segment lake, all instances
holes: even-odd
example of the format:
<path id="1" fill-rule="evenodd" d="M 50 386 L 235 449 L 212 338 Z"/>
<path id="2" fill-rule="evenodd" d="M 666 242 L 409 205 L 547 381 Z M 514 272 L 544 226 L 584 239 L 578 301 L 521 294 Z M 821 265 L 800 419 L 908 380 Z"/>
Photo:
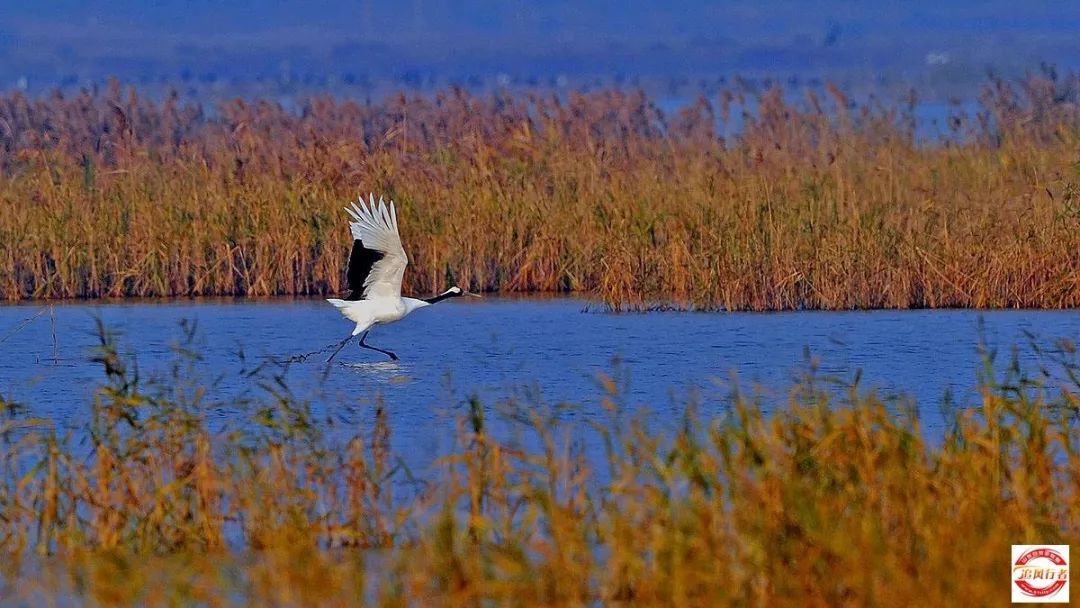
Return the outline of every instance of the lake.
<path id="1" fill-rule="evenodd" d="M 959 404 L 973 403 L 980 365 L 979 336 L 1000 350 L 998 367 L 1003 368 L 1010 346 L 1019 345 L 1021 361 L 1036 372 L 1036 355 L 1027 344 L 1031 332 L 1047 345 L 1057 338 L 1080 338 L 1080 314 L 1068 311 L 971 311 L 963 310 L 751 313 L 666 312 L 613 314 L 578 298 L 492 298 L 453 300 L 418 312 L 397 324 L 374 329 L 368 343 L 397 352 L 398 363 L 350 343 L 328 367 L 328 351 L 289 365 L 286 378 L 297 395 L 311 396 L 316 417 L 329 427 L 353 429 L 370 423 L 375 400 L 385 403 L 396 449 L 418 464 L 445 448 L 450 419 L 474 393 L 487 405 L 508 397 L 554 404 L 565 401 L 579 404 L 574 414 L 586 418 L 600 414 L 598 373 L 614 373 L 629 380 L 622 400 L 632 409 L 648 406 L 650 419 L 661 425 L 676 419 L 689 399 L 698 402 L 703 415 L 717 414 L 729 406 L 734 372 L 745 390 L 759 384 L 766 406 L 782 403 L 793 380 L 808 369 L 808 354 L 820 361 L 819 373 L 849 379 L 862 369 L 861 385 L 891 399 L 904 395 L 916 400 L 928 435 L 940 437 L 944 423 L 940 406 L 947 391 Z M 246 414 L 228 405 L 228 397 L 252 386 L 236 373 L 244 366 L 237 352 L 243 349 L 247 367 L 267 358 L 282 359 L 328 346 L 346 336 L 353 326 L 321 299 L 278 299 L 257 301 L 235 300 L 89 302 L 0 306 L 0 395 L 27 405 L 31 414 L 50 418 L 62 427 L 77 428 L 87 417 L 93 393 L 105 376 L 90 359 L 96 342 L 94 317 L 121 331 L 124 350 L 136 352 L 143 377 L 165 372 L 183 319 L 198 321 L 198 350 L 204 358 L 193 375 L 223 378 L 211 395 L 224 403 L 208 407 L 207 416 L 222 423 L 243 424 Z"/>

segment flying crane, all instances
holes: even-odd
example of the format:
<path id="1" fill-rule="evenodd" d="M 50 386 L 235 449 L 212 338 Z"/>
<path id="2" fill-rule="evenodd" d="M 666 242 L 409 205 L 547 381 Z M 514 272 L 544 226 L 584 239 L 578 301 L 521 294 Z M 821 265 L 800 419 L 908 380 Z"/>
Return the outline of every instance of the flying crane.
<path id="1" fill-rule="evenodd" d="M 455 286 L 431 298 L 421 299 L 401 296 L 402 282 L 408 259 L 400 240 L 395 205 L 391 200 L 387 206 L 381 196 L 377 202 L 370 193 L 366 203 L 362 196 L 344 209 L 351 216 L 350 229 L 354 240 L 347 271 L 347 282 L 351 292 L 345 299 L 327 299 L 348 319 L 357 323 L 352 333 L 340 343 L 327 362 L 332 360 L 353 337 L 361 335 L 359 346 L 385 354 L 392 360 L 399 360 L 394 352 L 366 344 L 366 337 L 373 326 L 398 321 L 414 311 L 450 298 L 465 296 L 480 297 Z"/>

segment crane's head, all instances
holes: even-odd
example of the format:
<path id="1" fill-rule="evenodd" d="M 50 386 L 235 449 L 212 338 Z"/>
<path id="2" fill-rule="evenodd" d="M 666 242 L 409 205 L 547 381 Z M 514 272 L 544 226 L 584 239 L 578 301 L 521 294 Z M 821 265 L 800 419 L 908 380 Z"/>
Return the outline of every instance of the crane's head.
<path id="1" fill-rule="evenodd" d="M 442 293 L 432 298 L 425 299 L 423 300 L 429 304 L 434 304 L 449 298 L 465 296 L 476 297 L 482 297 L 478 294 L 475 294 L 464 290 L 457 286 L 453 286 Z"/>

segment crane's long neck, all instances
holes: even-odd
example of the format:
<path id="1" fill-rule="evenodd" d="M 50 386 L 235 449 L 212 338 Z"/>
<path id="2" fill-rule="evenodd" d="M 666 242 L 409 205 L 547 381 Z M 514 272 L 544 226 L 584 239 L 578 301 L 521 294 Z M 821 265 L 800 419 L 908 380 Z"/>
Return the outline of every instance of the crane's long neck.
<path id="1" fill-rule="evenodd" d="M 428 298 L 421 300 L 428 305 L 435 304 L 449 298 L 462 296 L 463 291 L 457 287 L 451 287 L 451 288 L 440 294 L 431 298 Z"/>
<path id="2" fill-rule="evenodd" d="M 420 299 L 407 297 L 402 298 L 406 306 L 406 315 L 416 309 L 432 305 L 449 298 L 458 297 L 463 295 L 463 291 L 457 287 L 452 287 L 444 292 L 431 298 Z"/>

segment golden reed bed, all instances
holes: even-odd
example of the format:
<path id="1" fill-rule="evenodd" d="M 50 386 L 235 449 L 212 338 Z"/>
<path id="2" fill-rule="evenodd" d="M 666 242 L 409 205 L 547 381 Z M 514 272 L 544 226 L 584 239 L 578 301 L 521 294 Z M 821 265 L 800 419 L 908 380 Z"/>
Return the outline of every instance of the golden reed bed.
<path id="1" fill-rule="evenodd" d="M 762 404 L 752 395 L 735 393 L 728 409 L 703 417 L 691 405 L 662 419 L 623 405 L 619 375 L 599 379 L 606 415 L 568 416 L 543 403 L 509 401 L 494 409 L 471 400 L 441 432 L 457 438 L 432 468 L 408 473 L 396 465 L 387 414 L 375 399 L 355 430 L 328 429 L 276 379 L 282 371 L 269 367 L 243 381 L 270 387 L 249 402 L 227 401 L 228 429 L 213 414 L 219 389 L 198 384 L 187 345 L 180 345 L 171 377 L 142 382 L 105 332 L 97 358 L 107 375 L 84 421 L 56 426 L 0 399 L 0 602 L 69 605 L 76 598 L 102 605 L 266 605 L 503 606 L 1004 606 L 1010 594 L 1010 543 L 1080 544 L 1080 437 L 1077 386 L 1039 388 L 1013 365 L 986 373 L 980 399 L 946 416 L 947 427 L 924 432 L 913 408 L 889 406 L 859 387 L 840 388 L 811 373 L 792 387 L 787 402 Z M 1061 342 L 1053 359 L 1075 378 L 1080 367 L 1073 344 Z"/>
<path id="2" fill-rule="evenodd" d="M 833 87 L 824 95 L 797 92 L 794 104 L 776 87 L 753 94 L 744 87 L 663 117 L 641 92 L 609 90 L 557 99 L 547 95 L 475 96 L 452 89 L 429 99 L 400 96 L 372 105 L 328 98 L 313 98 L 295 113 L 267 101 L 229 101 L 209 110 L 169 99 L 157 104 L 115 86 L 101 92 L 30 99 L 14 92 L 0 99 L 0 296 L 8 299 L 124 296 L 326 294 L 341 292 L 349 244 L 343 202 L 372 190 L 397 199 L 412 261 L 405 290 L 427 294 L 453 281 L 476 291 L 590 291 L 615 307 L 673 306 L 756 310 L 934 307 L 1077 307 L 1080 301 L 1080 78 L 1049 74 L 1014 83 L 988 81 L 977 114 L 943 120 L 944 139 L 917 142 L 910 104 L 853 104 Z M 718 138 L 714 126 L 743 101 L 751 110 L 739 137 Z"/>

